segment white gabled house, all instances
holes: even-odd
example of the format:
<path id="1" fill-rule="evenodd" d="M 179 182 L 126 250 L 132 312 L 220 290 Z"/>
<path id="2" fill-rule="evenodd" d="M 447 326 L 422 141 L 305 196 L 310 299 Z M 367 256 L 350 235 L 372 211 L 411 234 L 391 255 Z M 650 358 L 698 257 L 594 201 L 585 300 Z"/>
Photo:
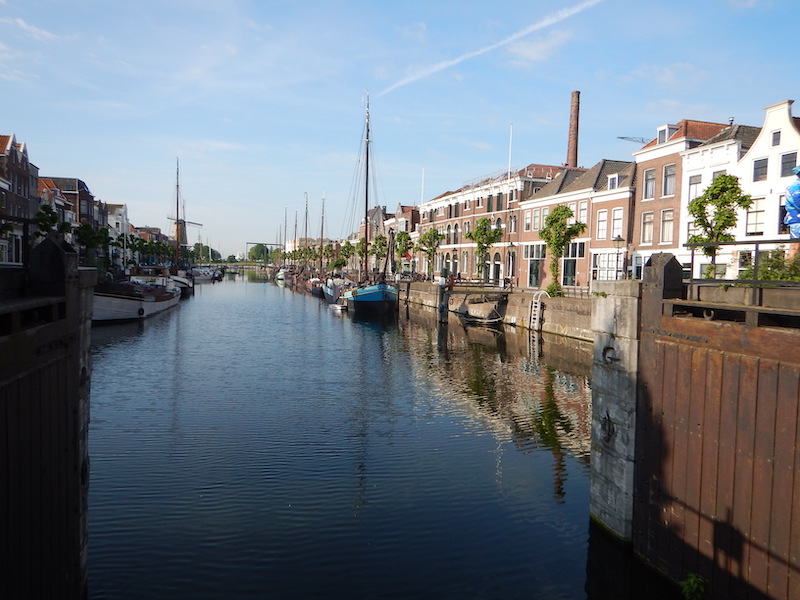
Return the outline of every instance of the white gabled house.
<path id="1" fill-rule="evenodd" d="M 783 223 L 785 189 L 793 179 L 792 168 L 796 166 L 800 147 L 800 120 L 791 115 L 791 99 L 765 107 L 765 121 L 761 128 L 733 124 L 706 142 L 683 153 L 683 190 L 681 209 L 681 221 L 687 224 L 680 231 L 680 246 L 684 245 L 695 231 L 688 213 L 688 202 L 702 193 L 719 173 L 728 173 L 738 177 L 742 191 L 752 197 L 753 202 L 749 209 L 742 211 L 732 234 L 737 241 L 750 242 L 789 239 Z M 727 279 L 735 279 L 741 269 L 749 265 L 754 245 L 737 247 L 721 247 L 717 257 L 717 265 L 727 265 L 727 270 L 718 272 L 718 276 Z M 692 277 L 701 277 L 709 260 L 698 251 L 695 256 L 695 271 Z M 779 245 L 774 243 L 761 246 L 760 251 L 774 249 Z M 682 250 L 678 259 L 685 264 L 688 260 Z"/>

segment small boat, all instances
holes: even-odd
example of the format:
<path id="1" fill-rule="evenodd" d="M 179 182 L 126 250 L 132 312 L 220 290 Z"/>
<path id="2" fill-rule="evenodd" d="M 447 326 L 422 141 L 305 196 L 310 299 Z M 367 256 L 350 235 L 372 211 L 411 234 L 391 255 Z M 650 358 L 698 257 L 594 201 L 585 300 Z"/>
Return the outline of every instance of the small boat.
<path id="1" fill-rule="evenodd" d="M 377 283 L 375 284 L 363 285 L 346 291 L 342 294 L 342 298 L 346 304 L 348 309 L 358 314 L 386 314 L 396 310 L 398 293 L 397 288 L 386 283 Z"/>
<path id="2" fill-rule="evenodd" d="M 332 278 L 328 278 L 325 283 L 321 286 L 323 291 L 323 295 L 327 303 L 333 305 L 338 303 L 341 293 L 341 287 L 344 281 L 340 279 L 338 281 Z"/>
<path id="3" fill-rule="evenodd" d="M 175 306 L 180 301 L 181 293 L 179 288 L 128 280 L 101 282 L 95 288 L 94 293 L 92 323 L 132 321 L 145 319 Z"/>
<path id="4" fill-rule="evenodd" d="M 321 279 L 315 277 L 310 279 L 308 283 L 309 287 L 310 294 L 315 297 L 321 299 L 325 298 Z"/>
<path id="5" fill-rule="evenodd" d="M 139 265 L 130 268 L 128 279 L 133 282 L 147 284 L 158 285 L 166 287 L 178 287 L 181 292 L 181 297 L 185 298 L 193 292 L 194 282 L 185 272 L 179 270 L 177 274 L 173 274 L 168 267 L 160 266 Z"/>

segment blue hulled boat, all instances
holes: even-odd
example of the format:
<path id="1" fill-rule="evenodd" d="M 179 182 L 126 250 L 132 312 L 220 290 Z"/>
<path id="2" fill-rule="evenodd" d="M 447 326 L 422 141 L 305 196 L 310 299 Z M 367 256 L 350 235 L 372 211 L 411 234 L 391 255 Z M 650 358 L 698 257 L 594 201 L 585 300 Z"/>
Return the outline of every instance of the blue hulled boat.
<path id="1" fill-rule="evenodd" d="M 355 314 L 384 314 L 392 312 L 397 309 L 398 291 L 396 287 L 386 283 L 379 283 L 363 285 L 346 291 L 342 295 L 342 300 L 345 301 L 349 311 L 351 311 Z"/>

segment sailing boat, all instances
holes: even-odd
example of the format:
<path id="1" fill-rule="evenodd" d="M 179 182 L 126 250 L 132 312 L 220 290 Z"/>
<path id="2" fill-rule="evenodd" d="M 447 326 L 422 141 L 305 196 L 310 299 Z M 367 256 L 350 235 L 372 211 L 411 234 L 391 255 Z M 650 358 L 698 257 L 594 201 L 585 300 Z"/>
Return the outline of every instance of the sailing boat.
<path id="1" fill-rule="evenodd" d="M 175 258 L 174 263 L 169 270 L 172 280 L 181 290 L 181 297 L 185 298 L 193 293 L 194 289 L 194 281 L 185 268 L 181 268 L 180 250 L 188 245 L 187 241 L 186 228 L 187 220 L 180 218 L 180 185 L 179 160 L 176 159 L 176 204 L 175 227 Z"/>
<path id="2" fill-rule="evenodd" d="M 369 99 L 367 95 L 366 112 L 366 123 L 365 152 L 365 208 L 364 217 L 365 229 L 364 276 L 367 280 L 357 287 L 347 290 L 341 295 L 348 309 L 357 315 L 366 314 L 386 314 L 396 310 L 398 301 L 398 288 L 385 282 L 385 266 L 379 282 L 371 283 L 368 279 L 368 263 L 370 234 L 369 201 L 370 122 Z"/>

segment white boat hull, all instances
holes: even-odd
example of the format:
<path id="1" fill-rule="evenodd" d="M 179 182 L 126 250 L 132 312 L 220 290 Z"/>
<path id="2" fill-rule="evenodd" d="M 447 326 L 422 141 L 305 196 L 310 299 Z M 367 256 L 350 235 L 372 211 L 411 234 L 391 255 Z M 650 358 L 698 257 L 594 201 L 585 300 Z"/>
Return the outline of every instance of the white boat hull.
<path id="1" fill-rule="evenodd" d="M 92 322 L 127 321 L 145 319 L 175 306 L 180 300 L 180 293 L 177 289 L 158 296 L 136 297 L 105 293 L 96 291 L 94 295 Z"/>

